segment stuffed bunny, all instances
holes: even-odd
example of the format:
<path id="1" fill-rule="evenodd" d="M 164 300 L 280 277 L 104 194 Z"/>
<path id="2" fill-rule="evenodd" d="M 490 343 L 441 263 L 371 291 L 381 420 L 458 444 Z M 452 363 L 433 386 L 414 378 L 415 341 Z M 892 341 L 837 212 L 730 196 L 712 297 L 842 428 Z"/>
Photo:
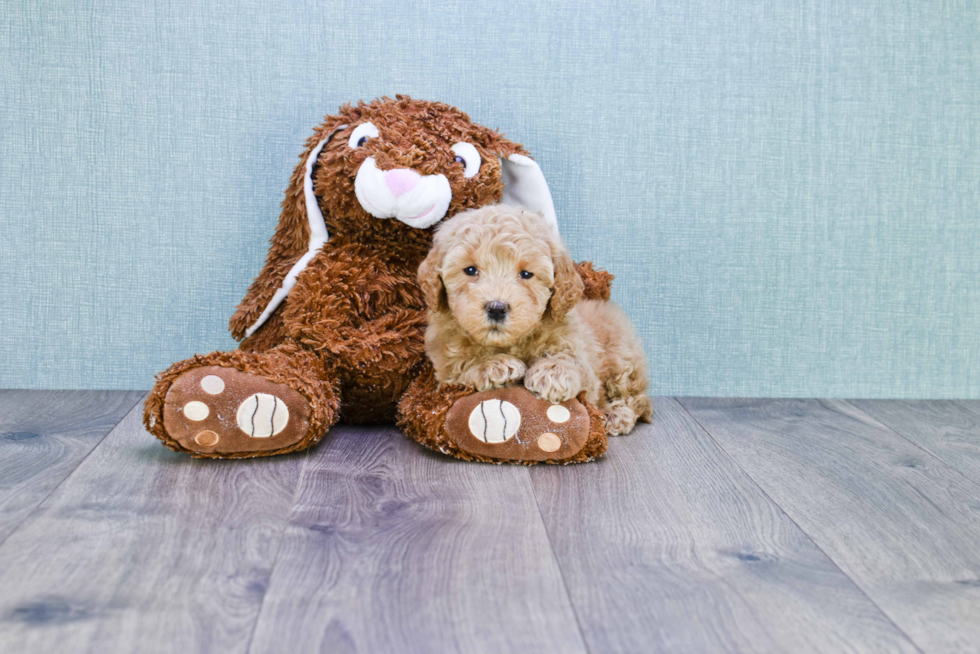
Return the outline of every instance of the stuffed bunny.
<path id="1" fill-rule="evenodd" d="M 373 423 L 396 421 L 409 436 L 428 447 L 464 459 L 526 463 L 586 461 L 600 455 L 607 445 L 601 414 L 581 398 L 563 404 L 561 412 L 519 386 L 477 393 L 471 388 L 438 386 L 424 352 L 426 305 L 416 272 L 432 243 L 432 227 L 464 210 L 500 202 L 536 211 L 558 229 L 550 192 L 541 170 L 519 144 L 470 121 L 467 115 L 448 105 L 398 96 L 343 107 L 315 130 L 290 181 L 265 265 L 233 316 L 229 327 L 241 346 L 233 352 L 216 352 L 178 362 L 161 374 L 145 404 L 144 423 L 167 447 L 199 457 L 242 458 L 280 454 L 304 449 L 321 439 L 336 422 Z M 610 274 L 579 264 L 587 296 L 608 298 Z M 547 449 L 537 445 L 542 433 L 549 435 Z"/>

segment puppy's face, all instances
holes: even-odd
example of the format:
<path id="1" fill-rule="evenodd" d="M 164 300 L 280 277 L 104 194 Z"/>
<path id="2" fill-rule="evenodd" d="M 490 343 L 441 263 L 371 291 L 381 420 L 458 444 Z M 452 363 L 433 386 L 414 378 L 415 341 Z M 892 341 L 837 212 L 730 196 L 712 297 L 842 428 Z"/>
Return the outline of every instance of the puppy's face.
<path id="1" fill-rule="evenodd" d="M 493 347 L 510 347 L 546 320 L 561 322 L 582 296 L 584 285 L 567 250 L 550 224 L 538 214 L 502 205 L 492 205 L 460 214 L 437 230 L 432 249 L 420 266 L 418 276 L 428 305 L 436 319 L 452 318 L 473 341 Z"/>
<path id="2" fill-rule="evenodd" d="M 498 233 L 485 227 L 482 234 L 472 234 L 449 247 L 443 260 L 442 277 L 449 309 L 456 321 L 471 339 L 484 345 L 507 347 L 514 344 L 539 325 L 548 307 L 554 281 L 554 267 L 548 242 L 536 242 L 525 234 L 515 234 L 508 230 Z"/>

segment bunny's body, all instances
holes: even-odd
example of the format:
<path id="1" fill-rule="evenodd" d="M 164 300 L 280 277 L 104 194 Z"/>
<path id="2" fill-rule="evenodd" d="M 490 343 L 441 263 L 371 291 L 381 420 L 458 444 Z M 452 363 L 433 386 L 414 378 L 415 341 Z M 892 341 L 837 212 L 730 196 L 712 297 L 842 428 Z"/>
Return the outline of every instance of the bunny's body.
<path id="1" fill-rule="evenodd" d="M 272 455 L 303 449 L 320 439 L 337 420 L 362 423 L 398 420 L 411 433 L 441 431 L 449 395 L 430 395 L 422 388 L 405 403 L 408 386 L 429 379 L 424 351 L 425 305 L 415 271 L 432 244 L 431 228 L 460 211 L 511 199 L 555 221 L 551 197 L 541 171 L 519 145 L 476 123 L 452 106 L 400 97 L 344 106 L 315 130 L 290 181 L 267 261 L 230 322 L 233 336 L 243 342 L 236 352 L 216 352 L 177 363 L 161 374 L 145 406 L 144 421 L 148 429 L 172 449 L 207 457 L 235 458 Z M 432 403 L 429 411 L 417 412 L 416 401 Z"/>

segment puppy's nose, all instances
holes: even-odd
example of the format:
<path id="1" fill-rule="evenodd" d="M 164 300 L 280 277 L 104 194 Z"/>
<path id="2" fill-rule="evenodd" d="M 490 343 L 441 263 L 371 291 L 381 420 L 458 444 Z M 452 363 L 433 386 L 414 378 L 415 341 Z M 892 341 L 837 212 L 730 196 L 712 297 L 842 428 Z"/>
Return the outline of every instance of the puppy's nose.
<path id="1" fill-rule="evenodd" d="M 494 322 L 500 322 L 504 320 L 509 310 L 509 306 L 503 302 L 495 300 L 485 304 L 485 310 L 489 319 Z"/>
<path id="2" fill-rule="evenodd" d="M 414 189 L 421 180 L 421 176 L 413 170 L 407 169 L 393 169 L 385 172 L 384 176 L 386 185 L 397 198 Z"/>

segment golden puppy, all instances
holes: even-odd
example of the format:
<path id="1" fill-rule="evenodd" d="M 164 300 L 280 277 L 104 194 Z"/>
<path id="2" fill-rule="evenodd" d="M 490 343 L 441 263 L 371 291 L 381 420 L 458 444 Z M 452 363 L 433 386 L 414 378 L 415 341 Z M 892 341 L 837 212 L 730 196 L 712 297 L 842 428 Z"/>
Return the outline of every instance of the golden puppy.
<path id="1" fill-rule="evenodd" d="M 605 414 L 609 435 L 630 433 L 637 420 L 650 421 L 653 406 L 647 395 L 646 359 L 639 339 L 623 310 L 610 301 L 581 300 L 583 285 L 571 258 L 556 232 L 539 215 L 499 204 L 462 213 L 440 227 L 435 236 L 432 249 L 419 268 L 419 279 L 430 310 L 425 345 L 440 383 L 460 383 L 486 390 L 524 381 L 524 386 L 538 397 L 556 403 L 576 398 L 581 392 Z"/>

